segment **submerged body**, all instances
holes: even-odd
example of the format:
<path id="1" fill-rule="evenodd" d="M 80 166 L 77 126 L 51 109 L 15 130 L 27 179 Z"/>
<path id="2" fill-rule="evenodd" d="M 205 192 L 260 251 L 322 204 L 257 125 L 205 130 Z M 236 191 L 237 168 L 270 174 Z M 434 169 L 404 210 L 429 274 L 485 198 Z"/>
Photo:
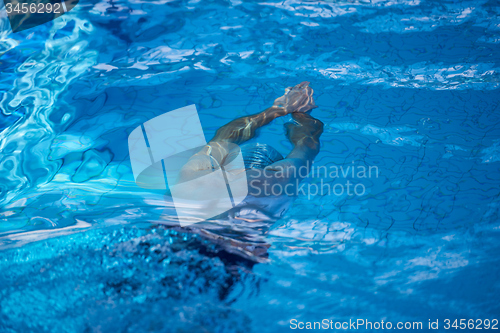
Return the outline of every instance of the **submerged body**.
<path id="1" fill-rule="evenodd" d="M 248 195 L 240 203 L 217 219 L 224 218 L 236 223 L 240 221 L 255 222 L 274 221 L 283 215 L 293 200 L 296 192 L 294 189 L 308 172 L 313 160 L 319 152 L 319 138 L 324 130 L 322 122 L 314 118 L 307 112 L 316 107 L 312 97 L 313 91 L 309 86 L 309 82 L 303 82 L 293 87 L 287 88 L 284 95 L 275 100 L 272 106 L 257 114 L 236 119 L 220 128 L 212 140 L 186 163 L 181 170 L 179 176 L 179 182 L 186 182 L 212 172 L 215 163 L 217 168 L 223 168 L 231 162 L 234 156 L 242 153 L 244 164 L 244 170 L 230 170 L 232 175 L 245 175 L 248 183 Z M 295 122 L 286 124 L 286 135 L 294 147 L 285 158 L 270 145 L 260 143 L 248 145 L 247 141 L 254 137 L 258 129 L 268 124 L 274 119 L 290 114 Z M 268 191 L 272 187 L 281 189 L 279 196 L 274 194 L 278 191 Z M 306 172 L 297 172 L 298 169 L 305 169 Z M 193 194 L 195 198 L 197 190 L 193 189 Z"/>

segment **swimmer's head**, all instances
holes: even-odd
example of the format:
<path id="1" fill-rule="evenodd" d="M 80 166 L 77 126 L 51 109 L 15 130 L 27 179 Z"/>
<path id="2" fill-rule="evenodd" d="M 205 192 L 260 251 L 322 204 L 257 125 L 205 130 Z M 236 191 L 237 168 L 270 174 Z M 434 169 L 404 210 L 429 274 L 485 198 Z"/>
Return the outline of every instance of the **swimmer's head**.
<path id="1" fill-rule="evenodd" d="M 255 169 L 253 168 L 263 169 L 268 166 L 284 158 L 278 151 L 268 144 L 256 143 L 251 144 L 247 143 L 242 145 L 237 149 L 231 150 L 226 159 L 231 160 L 233 155 L 237 154 L 241 152 L 245 166 L 245 169 Z"/>

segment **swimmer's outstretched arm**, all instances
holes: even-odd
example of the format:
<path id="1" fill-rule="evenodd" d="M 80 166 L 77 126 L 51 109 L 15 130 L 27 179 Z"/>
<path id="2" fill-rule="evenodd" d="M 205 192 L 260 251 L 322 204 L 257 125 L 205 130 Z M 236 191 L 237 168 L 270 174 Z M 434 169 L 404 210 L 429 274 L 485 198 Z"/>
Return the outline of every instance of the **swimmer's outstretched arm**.
<path id="1" fill-rule="evenodd" d="M 296 188 L 301 180 L 309 174 L 314 158 L 318 155 L 320 146 L 319 139 L 323 131 L 323 123 L 307 113 L 291 113 L 295 123 L 286 124 L 286 134 L 293 146 L 292 151 L 283 159 L 264 168 L 264 171 L 253 169 L 247 170 L 247 178 L 249 181 L 249 194 L 257 197 L 268 196 L 268 186 L 273 186 L 277 184 L 281 184 L 281 190 L 286 189 L 285 194 L 292 195 L 296 193 Z"/>
<path id="2" fill-rule="evenodd" d="M 194 155 L 190 159 L 184 166 L 181 171 L 180 179 L 188 179 L 196 173 L 205 170 L 211 170 L 213 166 L 210 158 L 215 158 L 220 165 L 231 149 L 234 144 L 238 145 L 254 137 L 256 133 L 257 129 L 268 124 L 273 120 L 279 117 L 292 113 L 301 113 L 306 112 L 316 107 L 312 98 L 313 90 L 308 86 L 310 82 L 303 82 L 295 86 L 287 88 L 285 94 L 275 100 L 272 106 L 261 112 L 256 114 L 239 118 L 232 121 L 218 129 L 215 136 L 209 141 L 207 145 Z M 299 139 L 291 142 L 297 141 L 297 148 L 294 154 L 298 156 L 299 152 L 303 150 L 304 145 Z"/>
<path id="3" fill-rule="evenodd" d="M 231 148 L 228 143 L 239 145 L 252 138 L 255 136 L 257 129 L 268 124 L 277 118 L 289 114 L 284 107 L 274 105 L 261 112 L 256 114 L 235 119 L 217 130 L 216 134 L 201 151 L 196 154 L 195 156 L 210 154 L 212 156 L 220 163 L 229 152 Z"/>
<path id="4" fill-rule="evenodd" d="M 281 184 L 283 189 L 286 188 L 286 194 L 291 193 L 297 193 L 293 190 L 298 183 L 295 180 L 299 181 L 309 173 L 314 159 L 319 152 L 320 148 L 320 143 L 319 139 L 323 131 L 324 124 L 319 120 L 306 113 L 291 113 L 295 123 L 290 123 L 286 125 L 286 132 L 288 138 L 293 145 L 293 149 L 285 158 L 266 167 L 264 171 L 253 169 L 247 170 L 247 179 L 249 179 L 249 193 L 255 197 L 268 196 L 266 187 L 270 185 Z M 293 188 L 288 189 L 289 185 Z"/>
<path id="5" fill-rule="evenodd" d="M 281 160 L 270 165 L 265 168 L 267 172 L 290 170 L 295 175 L 297 174 L 296 169 L 294 172 L 293 168 L 297 168 L 306 167 L 307 173 L 308 173 L 314 159 L 320 151 L 320 137 L 323 132 L 324 124 L 319 120 L 306 113 L 292 113 L 292 116 L 296 123 L 286 123 L 286 134 L 293 146 L 292 151 L 287 155 L 285 159 Z M 288 177 L 284 177 L 283 181 L 289 181 Z"/>
<path id="6" fill-rule="evenodd" d="M 257 129 L 268 124 L 277 118 L 288 114 L 284 107 L 277 106 L 273 106 L 257 114 L 238 118 L 232 121 L 218 129 L 215 136 L 210 142 L 217 142 L 224 141 L 236 144 L 240 144 L 254 137 Z"/>
<path id="7" fill-rule="evenodd" d="M 278 117 L 293 113 L 301 113 L 306 112 L 316 107 L 312 97 L 313 91 L 309 86 L 309 82 L 305 81 L 293 87 L 286 88 L 286 94 L 276 99 L 271 107 L 257 114 L 236 119 L 225 125 L 218 130 L 215 136 L 210 142 L 219 142 L 224 141 L 236 144 L 240 144 L 254 137 L 257 129 L 266 125 Z"/>
<path id="8" fill-rule="evenodd" d="M 313 91 L 309 86 L 309 82 L 303 82 L 295 86 L 287 88 L 285 94 L 275 100 L 273 105 L 260 113 L 235 119 L 217 130 L 216 134 L 206 147 L 196 155 L 211 154 L 220 163 L 230 150 L 225 143 L 241 144 L 255 136 L 257 129 L 268 124 L 273 120 L 279 117 L 294 113 L 301 113 L 306 112 L 316 107 L 312 97 Z"/>
<path id="9" fill-rule="evenodd" d="M 319 152 L 320 148 L 320 143 L 319 138 L 323 132 L 324 124 L 319 120 L 306 113 L 293 113 L 292 116 L 296 123 L 297 124 L 291 123 L 286 124 L 287 136 L 293 145 L 294 147 L 291 152 L 287 155 L 286 159 L 299 159 L 303 162 L 309 162 L 311 163 Z"/>

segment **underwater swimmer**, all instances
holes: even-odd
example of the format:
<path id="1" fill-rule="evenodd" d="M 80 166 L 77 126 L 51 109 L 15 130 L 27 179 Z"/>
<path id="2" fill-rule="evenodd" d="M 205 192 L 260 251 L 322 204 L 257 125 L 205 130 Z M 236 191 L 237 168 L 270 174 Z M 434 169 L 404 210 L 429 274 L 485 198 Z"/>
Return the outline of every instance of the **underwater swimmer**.
<path id="1" fill-rule="evenodd" d="M 323 131 L 323 123 L 317 119 L 313 118 L 308 112 L 317 107 L 314 103 L 313 92 L 308 82 L 303 82 L 295 86 L 287 88 L 285 94 L 274 101 L 273 105 L 260 113 L 235 119 L 219 129 L 213 139 L 200 151 L 190 158 L 180 171 L 179 182 L 185 182 L 212 172 L 215 163 L 223 167 L 232 156 L 241 152 L 245 166 L 245 170 L 230 170 L 234 173 L 239 171 L 246 173 L 248 184 L 248 195 L 242 202 L 218 218 L 227 218 L 236 223 L 248 222 L 253 223 L 258 222 L 271 221 L 281 217 L 296 196 L 296 187 L 299 183 L 308 173 L 314 159 L 319 152 L 320 146 L 319 139 Z M 285 124 L 287 137 L 293 145 L 293 149 L 285 158 L 270 145 L 260 143 L 250 144 L 246 142 L 254 137 L 258 129 L 268 124 L 274 119 L 291 114 L 294 122 Z M 196 189 L 192 189 L 193 199 L 196 199 Z M 274 195 L 277 191 L 281 195 Z M 238 145 L 238 149 L 233 148 Z"/>

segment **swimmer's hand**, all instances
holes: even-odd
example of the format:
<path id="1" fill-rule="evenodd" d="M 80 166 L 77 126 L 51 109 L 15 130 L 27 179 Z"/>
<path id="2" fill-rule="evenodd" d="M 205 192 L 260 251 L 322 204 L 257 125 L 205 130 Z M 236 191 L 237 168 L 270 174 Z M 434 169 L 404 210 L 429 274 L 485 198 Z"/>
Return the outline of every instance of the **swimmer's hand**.
<path id="1" fill-rule="evenodd" d="M 313 90 L 309 86 L 309 82 L 305 81 L 293 87 L 288 87 L 284 95 L 275 100 L 273 106 L 279 107 L 284 109 L 287 113 L 300 112 L 306 112 L 312 109 L 317 107 L 314 102 L 312 95 L 313 95 Z"/>
<path id="2" fill-rule="evenodd" d="M 203 151 L 191 157 L 185 165 L 180 169 L 178 183 L 187 181 L 192 180 L 204 175 L 208 174 L 212 172 L 214 168 L 214 161 L 207 152 Z"/>

